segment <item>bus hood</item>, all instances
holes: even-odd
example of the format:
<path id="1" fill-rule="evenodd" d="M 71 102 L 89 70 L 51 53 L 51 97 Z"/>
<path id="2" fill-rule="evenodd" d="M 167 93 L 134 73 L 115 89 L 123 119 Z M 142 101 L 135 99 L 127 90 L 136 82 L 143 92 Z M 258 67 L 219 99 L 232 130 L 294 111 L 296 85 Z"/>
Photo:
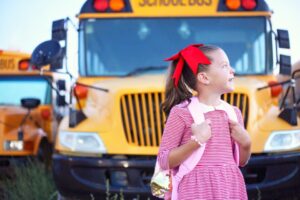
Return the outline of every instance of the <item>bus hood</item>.
<path id="1" fill-rule="evenodd" d="M 140 90 L 146 91 L 159 90 L 163 90 L 165 85 L 166 79 L 166 77 L 162 75 L 144 75 L 142 76 L 122 77 L 118 78 L 108 79 L 99 81 L 93 84 L 94 85 L 92 86 L 105 88 L 109 90 L 109 93 L 114 93 L 116 92 L 129 90 L 132 91 L 142 91 Z"/>
<path id="2" fill-rule="evenodd" d="M 22 120 L 26 113 L 26 110 L 23 108 L 16 106 L 0 106 L 0 133 L 7 133 L 12 131 L 18 128 L 21 123 Z"/>
<path id="3" fill-rule="evenodd" d="M 85 106 L 83 110 L 86 116 L 90 118 L 95 123 L 99 124 L 99 123 L 103 124 L 102 128 L 106 127 L 105 124 L 111 124 L 112 120 L 114 122 L 112 113 L 116 113 L 119 111 L 114 112 L 113 109 L 118 109 L 120 105 L 120 98 L 125 94 L 139 93 L 154 92 L 161 92 L 164 90 L 166 78 L 162 75 L 149 75 L 145 76 L 139 76 L 119 78 L 115 79 L 115 78 L 103 80 L 96 82 L 91 85 L 100 88 L 108 89 L 108 93 L 103 91 L 94 89 L 89 89 L 87 98 Z"/>
<path id="4" fill-rule="evenodd" d="M 88 95 L 85 106 L 83 110 L 85 114 L 89 117 L 93 115 L 92 119 L 96 119 L 98 122 L 103 120 L 107 122 L 112 117 L 111 113 L 116 113 L 112 110 L 120 107 L 120 101 L 123 95 L 129 94 L 152 93 L 163 93 L 165 88 L 166 80 L 166 76 L 162 75 L 142 75 L 144 76 L 139 76 L 119 78 L 115 79 L 115 78 L 103 80 L 96 82 L 94 82 L 93 86 L 107 89 L 110 91 L 106 92 L 94 89 L 89 89 Z M 247 77 L 236 77 L 234 81 L 235 81 L 235 92 L 239 93 L 243 93 L 250 97 L 255 96 L 257 92 L 257 88 L 267 85 L 266 81 L 257 79 L 255 77 L 251 78 Z M 267 89 L 265 90 L 261 90 L 262 95 L 270 95 L 270 91 Z M 261 103 L 266 103 L 265 101 Z"/>
<path id="5" fill-rule="evenodd" d="M 145 75 L 141 76 L 138 76 L 118 78 L 113 78 L 94 82 L 93 86 L 107 89 L 110 91 L 107 93 L 118 93 L 121 91 L 126 91 L 130 90 L 132 92 L 140 92 L 159 91 L 163 91 L 165 87 L 167 77 L 163 75 Z M 241 88 L 244 89 L 255 91 L 259 88 L 267 85 L 267 81 L 265 81 L 255 77 L 235 77 L 234 84 L 235 82 L 235 89 L 240 90 Z M 89 93 L 97 93 L 102 94 L 102 92 L 98 90 L 91 89 Z"/>

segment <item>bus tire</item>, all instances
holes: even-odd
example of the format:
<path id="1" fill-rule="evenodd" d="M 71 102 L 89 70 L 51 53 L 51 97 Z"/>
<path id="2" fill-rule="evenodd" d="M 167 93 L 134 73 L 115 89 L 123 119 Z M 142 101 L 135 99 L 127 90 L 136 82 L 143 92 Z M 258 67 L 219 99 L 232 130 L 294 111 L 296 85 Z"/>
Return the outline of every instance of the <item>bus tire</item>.
<path id="1" fill-rule="evenodd" d="M 51 165 L 51 161 L 52 157 L 53 149 L 52 145 L 50 144 L 46 138 L 42 138 L 38 149 L 37 156 L 37 160 L 45 165 L 46 168 L 49 169 Z"/>

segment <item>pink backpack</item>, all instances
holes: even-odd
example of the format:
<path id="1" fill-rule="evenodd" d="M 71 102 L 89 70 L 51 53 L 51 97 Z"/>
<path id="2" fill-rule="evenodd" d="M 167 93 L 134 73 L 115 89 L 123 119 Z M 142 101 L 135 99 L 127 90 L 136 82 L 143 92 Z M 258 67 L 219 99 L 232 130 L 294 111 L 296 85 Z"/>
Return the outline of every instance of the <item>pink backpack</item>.
<path id="1" fill-rule="evenodd" d="M 160 166 L 158 161 L 156 161 L 155 170 L 150 184 L 152 193 L 155 196 L 161 198 L 166 198 L 168 195 L 173 200 L 178 200 L 177 196 L 178 186 L 183 177 L 191 171 L 192 171 L 197 164 L 200 160 L 204 152 L 205 148 L 205 144 L 191 154 L 184 162 L 180 164 L 178 171 L 176 175 L 172 175 L 171 170 L 163 170 Z M 200 124 L 205 122 L 204 113 L 215 110 L 215 109 L 220 110 L 224 110 L 227 114 L 230 119 L 236 122 L 238 122 L 237 116 L 234 109 L 231 105 L 224 101 L 216 107 L 208 106 L 204 104 L 200 103 L 197 97 L 192 97 L 190 102 L 188 108 L 192 116 L 195 123 Z M 238 166 L 239 164 L 239 145 L 235 142 L 234 154 L 234 158 Z"/>

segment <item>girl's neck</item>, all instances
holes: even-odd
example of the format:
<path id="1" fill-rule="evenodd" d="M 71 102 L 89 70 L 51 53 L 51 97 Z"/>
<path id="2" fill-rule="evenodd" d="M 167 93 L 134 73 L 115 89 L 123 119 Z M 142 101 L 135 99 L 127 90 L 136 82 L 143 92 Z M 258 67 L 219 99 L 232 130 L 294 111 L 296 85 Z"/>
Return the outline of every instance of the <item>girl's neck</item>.
<path id="1" fill-rule="evenodd" d="M 200 102 L 207 105 L 212 106 L 218 106 L 221 102 L 221 96 L 220 94 L 212 93 L 213 92 L 202 90 L 204 91 L 198 92 L 197 98 L 198 97 L 199 102 Z"/>

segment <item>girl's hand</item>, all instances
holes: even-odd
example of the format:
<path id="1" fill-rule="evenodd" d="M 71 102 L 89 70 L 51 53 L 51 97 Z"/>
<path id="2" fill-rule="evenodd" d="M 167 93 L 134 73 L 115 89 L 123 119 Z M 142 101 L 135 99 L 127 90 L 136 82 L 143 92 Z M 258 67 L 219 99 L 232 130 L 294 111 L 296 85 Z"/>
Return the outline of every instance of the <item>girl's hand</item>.
<path id="1" fill-rule="evenodd" d="M 211 126 L 210 128 L 211 121 L 209 119 L 204 122 L 200 124 L 196 124 L 194 123 L 191 125 L 192 133 L 197 139 L 199 141 L 202 143 L 208 142 L 206 141 L 211 138 Z"/>
<path id="2" fill-rule="evenodd" d="M 250 148 L 251 144 L 251 140 L 247 131 L 238 123 L 229 119 L 229 124 L 230 128 L 231 136 L 242 148 Z"/>

